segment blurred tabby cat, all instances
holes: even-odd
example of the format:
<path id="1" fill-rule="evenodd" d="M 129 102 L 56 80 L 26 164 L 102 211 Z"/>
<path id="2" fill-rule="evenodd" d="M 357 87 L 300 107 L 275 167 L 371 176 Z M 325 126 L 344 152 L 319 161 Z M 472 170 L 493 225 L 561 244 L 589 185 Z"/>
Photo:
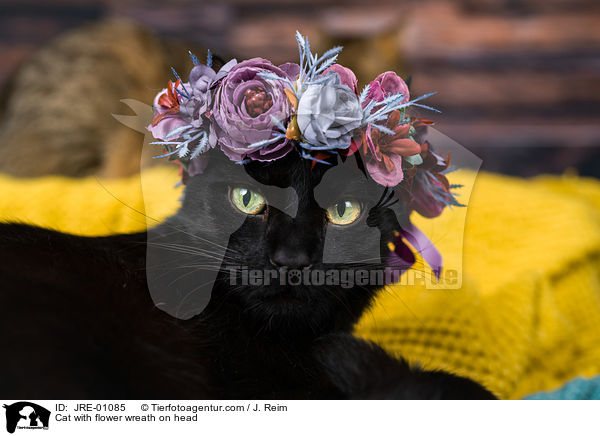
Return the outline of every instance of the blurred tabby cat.
<path id="1" fill-rule="evenodd" d="M 170 65 L 181 71 L 189 69 L 188 44 L 182 45 L 175 41 L 161 41 L 146 30 L 130 22 L 121 20 L 107 20 L 66 33 L 39 51 L 16 72 L 7 90 L 0 122 L 0 172 L 23 177 L 32 177 L 50 174 L 59 174 L 76 177 L 94 174 L 107 177 L 127 176 L 139 170 L 141 158 L 142 166 L 154 163 L 149 155 L 141 156 L 143 136 L 113 119 L 110 114 L 124 112 L 120 99 L 128 98 L 150 102 L 166 81 Z M 197 47 L 197 52 L 205 51 Z"/>

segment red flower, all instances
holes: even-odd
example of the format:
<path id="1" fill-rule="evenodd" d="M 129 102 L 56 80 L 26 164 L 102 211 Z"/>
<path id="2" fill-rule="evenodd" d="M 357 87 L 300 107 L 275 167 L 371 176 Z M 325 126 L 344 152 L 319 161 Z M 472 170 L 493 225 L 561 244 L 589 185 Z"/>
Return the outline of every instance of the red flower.
<path id="1" fill-rule="evenodd" d="M 180 86 L 181 80 L 179 79 L 174 83 L 170 80 L 169 80 L 166 91 L 158 98 L 158 103 L 164 110 L 156 115 L 152 123 L 152 127 L 154 127 L 165 117 L 169 115 L 174 115 L 179 113 L 179 107 L 180 103 L 178 97 L 176 89 Z"/>

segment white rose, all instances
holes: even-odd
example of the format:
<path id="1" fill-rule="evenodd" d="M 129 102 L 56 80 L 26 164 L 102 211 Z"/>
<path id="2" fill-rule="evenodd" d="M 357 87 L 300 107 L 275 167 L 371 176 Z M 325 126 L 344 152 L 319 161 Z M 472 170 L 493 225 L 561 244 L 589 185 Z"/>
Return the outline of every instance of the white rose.
<path id="1" fill-rule="evenodd" d="M 305 141 L 312 145 L 319 146 L 327 146 L 333 148 L 345 148 L 349 146 L 352 136 L 351 132 L 360 126 L 362 121 L 362 108 L 356 95 L 348 86 L 341 84 L 338 74 L 329 74 L 330 79 L 324 83 L 310 84 L 299 100 L 297 111 L 297 120 L 300 131 Z"/>

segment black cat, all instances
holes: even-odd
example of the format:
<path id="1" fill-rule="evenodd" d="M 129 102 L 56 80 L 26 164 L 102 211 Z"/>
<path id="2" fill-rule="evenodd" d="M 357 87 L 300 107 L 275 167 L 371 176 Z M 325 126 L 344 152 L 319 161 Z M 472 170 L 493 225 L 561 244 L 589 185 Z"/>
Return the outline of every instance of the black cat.
<path id="1" fill-rule="evenodd" d="M 246 284 L 243 271 L 319 271 L 344 269 L 378 271 L 384 268 L 388 242 L 408 217 L 392 192 L 368 180 L 360 164 L 350 157 L 344 165 L 316 165 L 293 152 L 275 161 L 236 165 L 213 154 L 205 173 L 188 179 L 182 207 L 175 216 L 146 233 L 86 238 L 18 224 L 0 225 L 0 290 L 1 325 L 0 395 L 4 397 L 57 398 L 198 398 L 202 399 L 297 398 L 493 399 L 493 394 L 475 382 L 448 373 L 421 371 L 387 355 L 379 346 L 351 336 L 352 327 L 372 301 L 380 284 L 345 286 L 341 283 L 283 285 L 278 281 Z"/>

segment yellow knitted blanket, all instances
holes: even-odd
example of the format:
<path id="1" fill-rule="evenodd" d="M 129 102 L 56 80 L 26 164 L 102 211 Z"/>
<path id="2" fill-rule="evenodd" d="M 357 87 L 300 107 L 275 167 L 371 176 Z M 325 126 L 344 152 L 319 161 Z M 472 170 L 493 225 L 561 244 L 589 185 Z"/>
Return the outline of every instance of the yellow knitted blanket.
<path id="1" fill-rule="evenodd" d="M 390 351 L 426 368 L 446 369 L 479 381 L 503 398 L 518 398 L 537 391 L 551 389 L 578 375 L 592 376 L 600 373 L 600 182 L 571 176 L 538 178 L 527 180 L 482 173 L 477 178 L 466 170 L 450 174 L 451 183 L 466 183 L 472 190 L 468 208 L 446 210 L 440 218 L 429 220 L 415 216 L 414 221 L 436 244 L 444 256 L 444 268 L 462 268 L 462 288 L 450 290 L 431 290 L 420 284 L 392 286 L 383 291 L 373 307 L 357 325 L 356 334 L 374 340 Z M 173 168 L 159 167 L 146 171 L 143 176 L 143 190 L 138 176 L 122 180 L 101 181 L 95 178 L 73 180 L 54 177 L 31 180 L 18 180 L 0 175 L 0 220 L 25 222 L 82 235 L 98 235 L 138 231 L 165 218 L 177 209 L 180 192 L 174 186 L 178 176 Z M 462 237 L 447 237 L 440 229 L 461 227 L 465 219 L 464 248 L 461 253 Z"/>

